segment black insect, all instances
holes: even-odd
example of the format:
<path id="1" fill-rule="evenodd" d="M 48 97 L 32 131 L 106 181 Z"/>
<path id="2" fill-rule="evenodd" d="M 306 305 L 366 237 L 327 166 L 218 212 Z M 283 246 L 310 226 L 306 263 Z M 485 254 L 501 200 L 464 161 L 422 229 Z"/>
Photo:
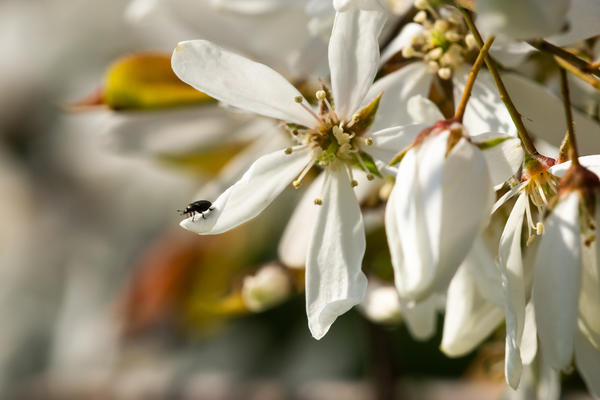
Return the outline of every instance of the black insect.
<path id="1" fill-rule="evenodd" d="M 201 214 L 203 219 L 206 219 L 205 212 L 210 211 L 214 209 L 211 202 L 207 200 L 199 200 L 194 202 L 193 202 L 186 206 L 184 210 L 176 210 L 182 215 L 186 215 L 191 216 L 193 221 L 196 214 L 197 213 Z"/>

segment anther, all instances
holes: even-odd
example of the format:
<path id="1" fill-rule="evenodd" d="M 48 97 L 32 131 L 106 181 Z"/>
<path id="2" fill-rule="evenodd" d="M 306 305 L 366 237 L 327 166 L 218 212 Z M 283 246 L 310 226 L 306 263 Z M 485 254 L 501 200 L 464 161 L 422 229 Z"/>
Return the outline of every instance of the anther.
<path id="1" fill-rule="evenodd" d="M 427 14 L 424 10 L 420 10 L 414 17 L 413 20 L 414 21 L 418 23 L 422 23 L 426 21 L 427 19 Z"/>
<path id="2" fill-rule="evenodd" d="M 301 183 L 302 182 L 298 180 L 294 180 L 293 183 L 292 183 L 295 189 L 298 189 Z"/>
<path id="3" fill-rule="evenodd" d="M 442 33 L 448 30 L 449 26 L 448 22 L 446 20 L 440 19 L 441 20 L 436 20 L 434 24 L 434 29 Z"/>
<path id="4" fill-rule="evenodd" d="M 370 173 L 369 173 L 365 176 L 368 178 L 366 179 L 370 181 L 374 180 L 374 175 Z"/>
<path id="5" fill-rule="evenodd" d="M 323 90 L 318 90 L 315 95 L 318 100 L 324 100 L 326 97 L 326 92 Z"/>
<path id="6" fill-rule="evenodd" d="M 540 236 L 543 234 L 543 228 L 544 228 L 542 223 L 540 222 L 538 222 L 536 226 L 536 233 L 539 237 Z"/>
<path id="7" fill-rule="evenodd" d="M 415 8 L 419 9 L 420 10 L 424 10 L 428 8 L 429 8 L 429 4 L 427 0 L 415 0 L 414 4 Z"/>
<path id="8" fill-rule="evenodd" d="M 358 183 L 357 181 L 353 179 L 350 183 L 351 187 L 355 187 L 359 184 Z"/>
<path id="9" fill-rule="evenodd" d="M 451 69 L 447 67 L 443 67 L 438 70 L 437 73 L 440 78 L 446 80 L 450 79 L 452 75 L 452 71 Z"/>
<path id="10" fill-rule="evenodd" d="M 285 149 L 284 152 L 284 153 L 288 155 L 292 154 L 292 150 L 293 151 L 291 147 L 289 147 Z"/>
<path id="11" fill-rule="evenodd" d="M 365 141 L 365 145 L 370 146 L 374 145 L 373 144 L 373 138 L 369 137 L 367 137 L 366 139 L 365 137 L 364 143 Z"/>
<path id="12" fill-rule="evenodd" d="M 410 58 L 414 56 L 415 56 L 416 53 L 413 47 L 411 46 L 407 46 L 402 49 L 401 53 L 404 58 Z"/>
<path id="13" fill-rule="evenodd" d="M 471 33 L 470 33 L 465 36 L 465 42 L 468 48 L 471 49 L 475 48 L 477 47 L 477 43 L 474 37 Z"/>
<path id="14" fill-rule="evenodd" d="M 315 198 L 314 200 L 314 204 L 317 205 L 321 206 L 323 202 L 322 199 L 318 198 Z"/>
<path id="15" fill-rule="evenodd" d="M 303 96 L 296 96 L 294 99 L 295 102 L 298 103 L 302 103 L 304 99 Z"/>

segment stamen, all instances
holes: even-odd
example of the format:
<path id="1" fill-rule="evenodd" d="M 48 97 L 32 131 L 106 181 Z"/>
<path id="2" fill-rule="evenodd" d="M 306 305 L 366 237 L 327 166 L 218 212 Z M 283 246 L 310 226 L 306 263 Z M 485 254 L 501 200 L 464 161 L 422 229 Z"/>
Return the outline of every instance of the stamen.
<path id="1" fill-rule="evenodd" d="M 320 192 L 321 193 L 320 197 L 315 198 L 314 200 L 314 204 L 317 205 L 321 206 L 323 204 L 322 195 L 324 191 L 325 186 L 329 178 L 330 172 L 329 173 L 329 168 L 327 168 L 324 173 L 325 173 Z"/>
<path id="2" fill-rule="evenodd" d="M 318 100 L 322 100 L 326 99 L 327 96 L 325 91 L 323 90 L 318 90 L 315 95 Z"/>
<path id="3" fill-rule="evenodd" d="M 285 149 L 284 152 L 287 156 L 288 155 L 292 154 L 293 149 L 290 147 L 289 147 Z"/>
<path id="4" fill-rule="evenodd" d="M 538 222 L 536 226 L 536 232 L 538 236 L 541 236 L 543 234 L 544 226 L 542 222 Z"/>
<path id="5" fill-rule="evenodd" d="M 303 103 L 304 98 L 301 96 L 296 96 L 294 99 L 296 103 L 297 103 L 313 116 L 318 122 L 320 125 L 322 122 L 322 121 L 316 113 L 311 109 Z"/>
<path id="6" fill-rule="evenodd" d="M 358 183 L 354 178 L 352 170 L 352 167 L 346 165 L 350 178 L 350 183 L 351 187 L 355 187 L 359 184 Z"/>
<path id="7" fill-rule="evenodd" d="M 314 204 L 317 205 L 321 206 L 323 203 L 322 199 L 318 198 L 315 198 L 314 200 Z"/>
<path id="8" fill-rule="evenodd" d="M 365 145 L 370 146 L 374 145 L 373 144 L 373 138 L 369 137 L 367 137 L 366 139 L 365 137 L 364 143 L 365 141 Z"/>
<path id="9" fill-rule="evenodd" d="M 316 162 L 316 158 L 313 157 L 301 172 L 297 179 L 292 182 L 293 186 L 297 189 L 308 172 Z"/>
<path id="10" fill-rule="evenodd" d="M 446 80 L 450 79 L 452 75 L 452 71 L 450 68 L 446 67 L 442 68 L 440 68 L 437 72 L 438 76 L 442 79 Z"/>

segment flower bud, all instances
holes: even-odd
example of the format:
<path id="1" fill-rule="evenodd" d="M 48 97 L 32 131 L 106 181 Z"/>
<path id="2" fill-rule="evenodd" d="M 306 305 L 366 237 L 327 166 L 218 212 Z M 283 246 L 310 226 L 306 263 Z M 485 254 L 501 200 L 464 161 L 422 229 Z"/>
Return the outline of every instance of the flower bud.
<path id="1" fill-rule="evenodd" d="M 250 276 L 246 276 L 243 281 L 241 294 L 244 303 L 249 310 L 253 312 L 260 312 L 280 303 L 286 299 L 290 295 L 291 289 L 290 281 L 288 276 L 282 268 L 273 264 L 268 264 L 257 271 L 256 275 Z"/>

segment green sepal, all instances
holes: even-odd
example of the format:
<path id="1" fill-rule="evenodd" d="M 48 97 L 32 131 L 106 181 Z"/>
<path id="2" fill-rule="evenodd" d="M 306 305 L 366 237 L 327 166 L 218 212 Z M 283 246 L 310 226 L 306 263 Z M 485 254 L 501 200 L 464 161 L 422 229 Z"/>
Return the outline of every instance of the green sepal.
<path id="1" fill-rule="evenodd" d="M 475 144 L 477 145 L 479 149 L 483 151 L 488 150 L 502 143 L 507 140 L 512 139 L 512 137 L 508 136 L 504 136 L 477 143 Z"/>
<path id="2" fill-rule="evenodd" d="M 356 114 L 357 118 L 353 124 L 344 130 L 354 133 L 358 136 L 360 136 L 367 131 L 374 121 L 376 113 L 378 109 L 379 105 L 383 92 L 381 92 L 371 103 L 362 109 Z"/>
<path id="3" fill-rule="evenodd" d="M 360 161 L 359 163 L 357 159 L 357 167 L 364 171 L 365 166 L 367 168 L 367 171 L 380 178 L 382 178 L 382 176 L 375 164 L 374 160 L 373 159 L 369 154 L 363 152 L 359 153 L 359 155 L 361 157 L 362 163 L 361 165 Z"/>

